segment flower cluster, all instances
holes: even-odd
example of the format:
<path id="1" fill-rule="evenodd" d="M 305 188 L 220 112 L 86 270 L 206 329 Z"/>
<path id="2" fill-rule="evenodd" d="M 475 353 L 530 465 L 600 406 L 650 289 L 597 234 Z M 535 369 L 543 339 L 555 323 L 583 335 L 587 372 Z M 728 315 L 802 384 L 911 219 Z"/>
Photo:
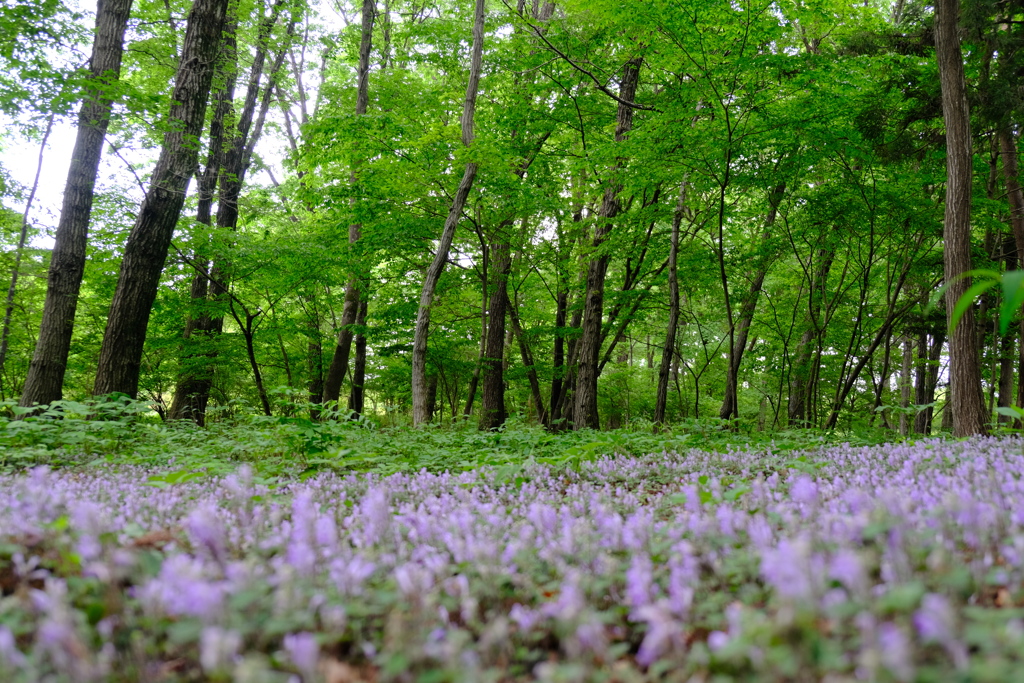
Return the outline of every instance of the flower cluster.
<path id="1" fill-rule="evenodd" d="M 936 680 L 955 670 L 972 680 L 1015 681 L 1024 655 L 1024 447 L 1017 439 L 979 439 L 864 448 L 840 446 L 802 454 L 685 452 L 602 459 L 573 471 L 530 465 L 513 474 L 487 469 L 457 474 L 319 475 L 304 480 L 266 481 L 246 467 L 229 476 L 165 476 L 141 469 L 37 471 L 0 479 L 0 675 L 3 680 L 397 680 L 587 680 L 794 680 Z"/>

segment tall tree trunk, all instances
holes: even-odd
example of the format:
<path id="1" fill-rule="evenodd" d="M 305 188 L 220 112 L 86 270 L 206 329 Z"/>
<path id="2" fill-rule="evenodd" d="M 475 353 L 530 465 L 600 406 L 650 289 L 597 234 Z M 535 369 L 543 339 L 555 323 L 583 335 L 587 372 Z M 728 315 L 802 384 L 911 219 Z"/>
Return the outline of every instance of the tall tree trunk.
<path id="1" fill-rule="evenodd" d="M 167 412 L 167 420 L 190 419 L 203 427 L 208 399 L 213 379 L 213 370 L 209 342 L 215 331 L 215 316 L 211 315 L 208 298 L 210 284 L 207 272 L 210 266 L 209 255 L 197 248 L 196 259 L 201 272 L 194 273 L 190 294 L 194 311 L 185 322 L 182 364 L 170 407 Z M 221 63 L 224 70 L 224 82 L 216 99 L 217 105 L 210 125 L 209 148 L 205 170 L 197 176 L 197 223 L 212 226 L 212 205 L 224 159 L 225 132 L 224 123 L 231 110 L 237 77 L 237 47 L 236 43 L 237 17 L 231 16 L 226 23 Z"/>
<path id="2" fill-rule="evenodd" d="M 353 327 L 356 323 L 362 300 L 358 277 L 352 274 L 347 285 L 341 321 L 341 326 L 332 360 L 324 382 L 324 402 L 338 400 L 342 383 L 347 372 L 351 347 L 354 335 Z M 355 116 L 360 117 L 365 116 L 368 106 L 368 80 L 373 29 L 376 5 L 374 0 L 362 0 L 361 35 L 357 80 L 357 94 Z M 361 238 L 361 224 L 352 222 L 349 227 L 349 244 L 354 245 Z M 350 183 L 354 184 L 356 180 L 356 172 L 354 167 L 350 177 Z M 353 196 L 351 204 L 355 204 L 356 200 Z"/>
<path id="3" fill-rule="evenodd" d="M 189 182 L 195 171 L 198 155 L 198 140 L 204 120 L 213 76 L 213 67 L 222 36 L 228 0 L 196 0 L 190 12 L 173 94 L 168 127 L 159 159 L 153 173 L 148 191 L 127 242 L 101 348 L 94 391 L 97 395 L 121 392 L 134 398 L 137 394 L 142 355 L 149 318 L 175 226 L 180 215 Z"/>
<path id="4" fill-rule="evenodd" d="M 202 179 L 211 194 L 216 188 L 218 201 L 216 224 L 218 228 L 233 231 L 237 228 L 239 198 L 254 148 L 260 137 L 275 87 L 275 80 L 281 69 L 285 55 L 283 47 L 271 68 L 270 83 L 260 91 L 271 39 L 271 34 L 284 8 L 283 0 L 277 0 L 268 16 L 261 21 L 254 59 L 250 69 L 244 104 L 232 137 L 227 137 L 222 127 L 219 131 L 220 137 L 215 141 L 211 124 L 211 156 L 215 150 L 220 154 L 215 165 L 216 179 Z M 204 423 L 217 355 L 217 350 L 208 344 L 222 332 L 224 321 L 223 313 L 209 310 L 222 307 L 227 294 L 229 267 L 222 256 L 214 261 L 209 270 L 197 272 L 193 282 L 193 298 L 200 294 L 205 294 L 208 312 L 198 320 L 195 329 L 190 332 L 186 326 L 186 336 L 196 336 L 205 349 L 195 354 L 203 356 L 204 364 L 192 373 L 183 375 L 176 386 L 172 407 L 179 404 L 181 412 L 176 417 L 192 419 L 200 425 Z M 224 91 L 219 98 L 215 117 L 228 118 L 232 112 L 235 82 L 237 78 L 237 53 L 235 41 L 235 19 L 231 18 L 225 33 L 225 59 L 230 70 Z M 197 214 L 199 220 L 210 218 Z M 289 25 L 289 37 L 293 28 Z"/>
<path id="5" fill-rule="evenodd" d="M 679 197 L 674 214 L 671 232 L 670 250 L 668 260 L 669 298 L 669 318 L 659 367 L 654 422 L 657 428 L 664 423 L 667 403 L 668 387 L 672 365 L 680 311 L 680 302 L 677 267 L 680 231 L 682 220 L 686 211 L 686 180 L 680 184 Z"/>
<path id="6" fill-rule="evenodd" d="M 64 191 L 61 213 L 55 235 L 47 282 L 47 290 L 39 335 L 20 401 L 21 406 L 50 403 L 62 398 L 62 388 L 70 347 L 79 292 L 85 267 L 87 239 L 96 179 L 112 106 L 111 90 L 120 76 L 124 38 L 133 0 L 101 0 L 97 7 L 96 30 L 90 62 L 90 82 L 96 84 L 85 91 L 78 119 L 78 130 Z"/>
<path id="7" fill-rule="evenodd" d="M 448 258 L 456 227 L 477 173 L 477 163 L 471 162 L 466 164 L 463 176 L 455 193 L 434 258 L 427 271 L 421 293 L 414 336 L 412 373 L 413 426 L 419 426 L 427 422 L 426 399 L 426 356 L 431 308 L 436 287 Z M 472 52 L 469 76 L 461 122 L 463 146 L 469 147 L 473 139 L 473 122 L 482 63 L 482 47 L 484 35 L 485 0 L 475 0 Z"/>
<path id="8" fill-rule="evenodd" d="M 731 336 L 732 344 L 729 350 L 725 394 L 719 416 L 722 419 L 738 418 L 738 380 L 739 370 L 746 347 L 750 328 L 769 265 L 770 256 L 761 256 L 748 293 L 742 302 L 739 318 L 736 324 L 735 334 Z M 765 231 L 763 239 L 766 244 L 770 238 L 771 229 L 775 221 L 782 196 L 785 191 L 784 182 L 769 192 L 769 210 L 765 220 Z"/>
<path id="9" fill-rule="evenodd" d="M 958 29 L 960 0 L 937 0 L 935 4 L 936 23 L 935 38 L 941 85 L 947 148 L 947 179 L 944 230 L 944 277 L 949 286 L 946 291 L 947 312 L 951 322 L 956 304 L 970 286 L 970 279 L 960 277 L 972 269 L 971 246 L 972 147 L 969 109 Z M 950 363 L 949 376 L 954 437 L 985 433 L 987 422 L 982 394 L 979 353 L 973 309 L 969 307 L 950 336 Z"/>
<path id="10" fill-rule="evenodd" d="M 14 308 L 20 269 L 29 229 L 29 218 L 34 200 L 38 189 L 43 163 L 44 154 L 53 125 L 55 115 L 51 112 L 40 145 L 35 176 L 23 211 L 17 248 L 11 274 L 11 279 L 6 298 L 6 302 L 2 328 L 0 332 L 0 399 L 6 398 L 3 388 L 3 375 L 8 352 L 10 331 Z"/>
<path id="11" fill-rule="evenodd" d="M 598 370 L 603 312 L 604 286 L 610 256 L 601 248 L 611 231 L 613 219 L 617 217 L 621 209 L 619 197 L 622 187 L 621 180 L 617 177 L 625 160 L 618 159 L 610 172 L 611 177 L 605 190 L 594 229 L 593 246 L 596 252 L 589 264 L 586 284 L 582 331 L 579 341 L 579 356 L 574 403 L 574 429 L 593 428 L 600 428 L 597 406 Z M 633 127 L 633 107 L 628 104 L 634 102 L 639 80 L 640 69 L 643 62 L 641 58 L 635 58 L 625 63 L 619 90 L 619 103 L 615 136 L 616 143 L 624 141 Z"/>
<path id="12" fill-rule="evenodd" d="M 482 365 L 483 384 L 482 389 L 482 402 L 479 426 L 481 430 L 498 429 L 506 419 L 504 382 L 505 324 L 508 299 L 507 282 L 511 267 L 510 245 L 506 239 L 499 239 L 488 248 L 490 255 L 490 294 L 488 308 L 488 320 L 485 349 Z"/>

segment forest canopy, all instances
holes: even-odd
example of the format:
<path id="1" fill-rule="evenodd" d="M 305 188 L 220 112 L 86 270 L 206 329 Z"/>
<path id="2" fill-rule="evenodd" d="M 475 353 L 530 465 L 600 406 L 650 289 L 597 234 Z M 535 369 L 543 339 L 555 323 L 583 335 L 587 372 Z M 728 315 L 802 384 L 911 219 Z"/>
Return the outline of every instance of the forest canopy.
<path id="1" fill-rule="evenodd" d="M 18 184 L 4 171 L 0 269 L 9 284 L 0 354 L 0 397 L 28 406 L 119 393 L 148 401 L 163 418 L 204 422 L 211 407 L 242 406 L 265 414 L 364 415 L 389 425 L 472 421 L 495 430 L 512 417 L 556 430 L 668 424 L 694 419 L 742 420 L 760 429 L 877 427 L 907 433 L 979 433 L 1024 405 L 1024 322 L 1000 326 L 1001 290 L 973 288 L 967 272 L 1013 273 L 1024 258 L 1024 201 L 1018 177 L 1024 7 L 1018 2 L 683 0 L 525 2 L 234 0 L 105 0 L 97 6 L 18 0 L 0 7 L 0 109 L 8 122 L 0 146 L 33 140 L 41 155 L 72 158 L 68 176 Z M 39 185 L 65 187 L 53 226 L 37 217 Z M 54 126 L 74 129 L 75 149 L 46 145 Z"/>

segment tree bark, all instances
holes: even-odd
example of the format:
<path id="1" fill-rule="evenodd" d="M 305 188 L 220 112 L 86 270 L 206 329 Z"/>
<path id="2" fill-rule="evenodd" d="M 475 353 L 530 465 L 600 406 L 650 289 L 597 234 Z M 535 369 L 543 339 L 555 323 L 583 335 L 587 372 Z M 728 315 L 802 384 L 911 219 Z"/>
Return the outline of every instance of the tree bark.
<path id="1" fill-rule="evenodd" d="M 95 35 L 90 65 L 90 77 L 97 85 L 86 90 L 78 119 L 78 131 L 66 182 L 60 218 L 57 226 L 47 281 L 47 289 L 40 331 L 19 405 L 47 404 L 62 398 L 62 387 L 70 348 L 79 293 L 85 266 L 87 238 L 97 174 L 112 107 L 112 89 L 120 75 L 124 38 L 133 0 L 104 0 L 98 4 Z"/>
<path id="2" fill-rule="evenodd" d="M 167 412 L 167 420 L 190 419 L 202 427 L 205 423 L 205 413 L 213 378 L 212 356 L 208 347 L 211 338 L 216 332 L 215 316 L 210 313 L 208 301 L 210 282 L 206 272 L 196 272 L 193 277 L 190 294 L 194 310 L 187 320 L 184 329 L 182 362 L 171 404 Z M 221 63 L 224 67 L 224 83 L 217 98 L 217 105 L 211 121 L 207 161 L 204 171 L 197 175 L 197 202 L 196 221 L 202 225 L 211 226 L 213 201 L 224 160 L 225 131 L 224 123 L 231 110 L 237 76 L 236 17 L 230 17 L 226 23 Z M 209 255 L 197 249 L 196 259 L 202 270 L 207 272 L 210 266 Z"/>
<path id="3" fill-rule="evenodd" d="M 347 285 L 341 321 L 341 326 L 332 360 L 325 378 L 323 401 L 338 401 L 340 389 L 348 370 L 350 351 L 354 335 L 353 327 L 356 323 L 362 300 L 358 277 L 352 274 Z M 368 78 L 372 45 L 372 36 L 376 4 L 374 0 L 362 0 L 361 35 L 357 76 L 357 97 L 355 111 L 357 117 L 365 116 L 368 106 Z M 352 222 L 349 227 L 349 244 L 354 245 L 361 238 L 361 224 Z M 350 183 L 355 184 L 356 172 L 354 168 L 350 176 Z M 353 205 L 356 201 L 354 197 L 350 200 Z"/>
<path id="4" fill-rule="evenodd" d="M 413 426 L 417 427 L 428 421 L 426 399 L 426 356 L 431 308 L 436 287 L 445 266 L 460 216 L 476 176 L 478 164 L 471 162 L 466 164 L 463 176 L 455 193 L 434 258 L 428 269 L 421 292 L 414 337 L 412 368 Z M 482 47 L 484 35 L 485 0 L 476 0 L 474 11 L 473 40 L 469 77 L 461 120 L 462 142 L 465 147 L 469 147 L 473 139 L 473 122 L 482 64 Z"/>
<path id="5" fill-rule="evenodd" d="M 281 69 L 286 51 L 282 49 L 271 68 L 271 82 L 261 91 L 260 83 L 264 73 L 272 32 L 284 8 L 283 0 L 278 0 L 267 17 L 261 22 L 254 59 L 250 69 L 244 104 L 232 137 L 226 138 L 222 127 L 219 131 L 220 136 L 215 142 L 211 125 L 211 155 L 216 148 L 220 155 L 215 166 L 216 180 L 203 178 L 211 194 L 216 187 L 218 201 L 216 223 L 218 228 L 234 231 L 237 227 L 239 198 L 255 145 L 260 137 L 275 87 L 275 80 Z M 186 328 L 186 338 L 196 335 L 206 348 L 195 354 L 205 357 L 205 364 L 180 377 L 171 406 L 178 404 L 181 410 L 175 416 L 193 420 L 203 426 L 218 353 L 208 343 L 222 332 L 224 320 L 223 312 L 209 310 L 222 307 L 227 291 L 229 268 L 224 258 L 218 258 L 207 272 L 196 272 L 193 283 L 193 299 L 200 295 L 204 296 L 207 313 L 200 318 L 192 333 Z M 225 59 L 231 69 L 214 117 L 228 117 L 232 111 L 237 68 L 237 52 L 235 40 L 235 21 L 232 17 L 225 32 Z M 197 213 L 197 219 L 210 218 Z M 204 266 L 209 262 L 205 259 L 200 262 Z M 203 197 L 200 191 L 201 210 Z"/>
<path id="6" fill-rule="evenodd" d="M 136 398 L 147 325 L 175 226 L 180 215 L 190 178 L 194 174 L 198 155 L 198 140 L 204 120 L 213 74 L 213 66 L 221 41 L 228 0 L 196 0 L 190 12 L 173 94 L 168 126 L 160 156 L 134 226 L 128 238 L 101 348 L 93 393 L 99 395 L 120 392 Z"/>
<path id="7" fill-rule="evenodd" d="M 667 403 L 668 387 L 671 371 L 680 311 L 680 302 L 677 267 L 680 228 L 686 209 L 686 180 L 680 184 L 680 192 L 673 218 L 668 266 L 669 292 L 669 319 L 659 367 L 654 422 L 657 428 L 664 422 Z"/>
<path id="8" fill-rule="evenodd" d="M 485 349 L 482 361 L 482 373 L 483 377 L 481 413 L 479 426 L 481 430 L 499 429 L 506 419 L 504 375 L 503 371 L 505 347 L 505 323 L 508 300 L 507 282 L 511 267 L 510 245 L 507 240 L 499 239 L 488 248 L 490 255 L 490 294 L 488 306 L 488 320 Z"/>
<path id="9" fill-rule="evenodd" d="M 611 178 L 604 192 L 601 206 L 598 212 L 592 245 L 595 251 L 588 268 L 581 336 L 579 340 L 579 356 L 574 403 L 574 429 L 586 428 L 599 429 L 600 425 L 597 407 L 598 370 L 603 312 L 604 286 L 610 256 L 601 248 L 611 231 L 613 219 L 619 214 L 621 208 L 619 197 L 623 184 L 617 177 L 625 160 L 618 159 L 610 172 Z M 619 103 L 615 136 L 616 142 L 624 141 L 633 127 L 633 107 L 627 105 L 635 100 L 642 59 L 635 58 L 624 64 L 622 79 L 619 90 Z"/>
<path id="10" fill-rule="evenodd" d="M 943 115 L 946 127 L 947 173 L 944 231 L 944 274 L 948 287 L 946 291 L 947 311 L 951 321 L 956 304 L 970 286 L 970 279 L 961 276 L 972 269 L 971 242 L 972 147 L 969 109 L 958 29 L 960 0 L 938 0 L 935 4 L 936 23 L 935 38 L 942 93 Z M 953 433 L 957 437 L 986 433 L 986 419 L 981 384 L 980 362 L 973 308 L 968 308 L 950 336 L 950 367 L 949 372 Z"/>
<path id="11" fill-rule="evenodd" d="M 355 325 L 357 331 L 355 335 L 355 355 L 349 401 L 349 411 L 353 417 L 362 415 L 364 411 L 365 391 L 365 372 L 367 356 L 367 338 L 363 331 L 368 309 L 368 301 L 364 298 L 360 303 Z"/>

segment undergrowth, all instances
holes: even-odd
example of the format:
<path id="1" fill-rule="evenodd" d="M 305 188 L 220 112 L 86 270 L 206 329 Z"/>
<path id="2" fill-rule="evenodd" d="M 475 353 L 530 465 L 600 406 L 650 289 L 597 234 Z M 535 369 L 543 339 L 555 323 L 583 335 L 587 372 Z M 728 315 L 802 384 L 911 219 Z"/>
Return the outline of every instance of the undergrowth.
<path id="1" fill-rule="evenodd" d="M 296 406 L 285 415 L 267 416 L 226 409 L 211 412 L 205 428 L 186 421 L 163 421 L 147 403 L 123 398 L 84 401 L 61 401 L 34 409 L 20 408 L 12 401 L 0 402 L 0 473 L 38 466 L 137 465 L 186 471 L 201 469 L 213 474 L 234 470 L 241 463 L 249 463 L 265 476 L 309 476 L 320 471 L 355 471 L 375 473 L 465 471 L 482 467 L 519 468 L 532 462 L 576 469 L 581 463 L 609 454 L 638 455 L 694 449 L 719 451 L 752 448 L 780 451 L 810 448 L 836 442 L 867 445 L 900 439 L 893 431 L 825 432 L 816 430 L 758 431 L 744 420 L 726 422 L 716 418 L 692 419 L 655 430 L 650 422 L 640 421 L 610 432 L 588 430 L 551 432 L 513 417 L 501 431 L 479 432 L 474 421 L 422 429 L 382 428 L 370 417 L 353 420 L 334 416 L 313 420 Z"/>

